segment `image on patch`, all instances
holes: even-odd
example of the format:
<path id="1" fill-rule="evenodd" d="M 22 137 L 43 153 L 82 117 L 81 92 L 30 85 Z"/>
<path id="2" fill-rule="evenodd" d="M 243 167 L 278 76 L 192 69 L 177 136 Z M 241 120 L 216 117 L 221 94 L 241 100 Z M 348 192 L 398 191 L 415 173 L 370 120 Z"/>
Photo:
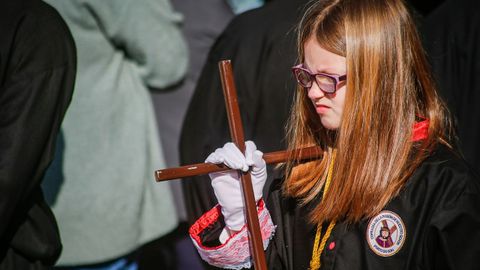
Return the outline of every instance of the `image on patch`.
<path id="1" fill-rule="evenodd" d="M 397 253 L 402 247 L 406 238 L 406 231 L 405 226 L 400 216 L 393 212 L 384 210 L 371 219 L 367 227 L 366 236 L 367 241 L 372 251 L 376 254 L 383 257 L 388 257 Z"/>

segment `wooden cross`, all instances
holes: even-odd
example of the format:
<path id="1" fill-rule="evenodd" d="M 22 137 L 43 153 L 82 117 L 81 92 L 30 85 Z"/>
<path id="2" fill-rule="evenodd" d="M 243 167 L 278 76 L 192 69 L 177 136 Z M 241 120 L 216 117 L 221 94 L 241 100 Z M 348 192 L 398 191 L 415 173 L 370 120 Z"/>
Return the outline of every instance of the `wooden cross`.
<path id="1" fill-rule="evenodd" d="M 254 263 L 255 269 L 262 270 L 267 269 L 263 247 L 263 243 L 259 224 L 251 179 L 249 172 L 241 172 L 241 185 L 245 209 L 246 222 L 249 233 L 250 248 Z M 219 62 L 219 69 L 228 117 L 230 131 L 232 140 L 244 154 L 245 146 L 243 128 L 239 109 L 231 64 L 231 60 L 223 60 Z M 171 168 L 155 171 L 156 182 L 211 173 L 214 172 L 230 170 L 231 169 L 222 164 L 199 163 L 175 168 Z M 313 159 L 321 157 L 322 152 L 319 146 L 314 146 L 301 149 L 296 149 L 292 151 L 282 151 L 265 153 L 263 157 L 267 164 L 272 164 L 284 162 L 293 157 L 299 160 Z"/>

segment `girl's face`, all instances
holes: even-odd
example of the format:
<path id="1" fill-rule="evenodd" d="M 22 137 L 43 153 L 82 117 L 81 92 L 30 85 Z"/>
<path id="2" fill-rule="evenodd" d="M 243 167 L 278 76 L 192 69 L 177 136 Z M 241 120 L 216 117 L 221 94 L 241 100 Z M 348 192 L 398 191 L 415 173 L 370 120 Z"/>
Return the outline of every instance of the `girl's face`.
<path id="1" fill-rule="evenodd" d="M 314 106 L 323 126 L 330 130 L 334 130 L 340 127 L 342 117 L 345 98 L 346 85 L 346 81 L 342 81 L 336 85 L 338 86 L 336 92 L 332 94 L 324 93 L 315 81 L 308 90 L 308 95 Z M 315 38 L 311 38 L 304 44 L 305 60 L 304 66 L 313 74 L 322 73 L 333 75 L 346 75 L 346 58 L 342 56 L 332 53 L 322 48 L 317 42 Z"/>

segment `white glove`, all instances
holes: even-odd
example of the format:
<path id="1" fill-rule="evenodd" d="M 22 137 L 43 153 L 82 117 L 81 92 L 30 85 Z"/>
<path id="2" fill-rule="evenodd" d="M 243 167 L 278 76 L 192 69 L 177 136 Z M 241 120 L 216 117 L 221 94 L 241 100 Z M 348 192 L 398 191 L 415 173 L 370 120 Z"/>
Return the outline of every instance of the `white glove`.
<path id="1" fill-rule="evenodd" d="M 241 170 L 245 172 L 249 170 L 249 166 L 251 166 L 251 176 L 255 200 L 257 202 L 262 198 L 264 185 L 267 178 L 266 164 L 263 158 L 263 153 L 257 149 L 253 142 L 247 140 L 246 145 L 245 157 L 234 143 L 227 143 L 221 148 L 219 148 L 208 156 L 205 162 L 210 163 L 219 164 L 223 163 L 232 169 Z M 213 173 L 209 174 L 214 192 L 220 206 L 227 227 L 233 231 L 239 231 L 245 223 L 244 210 L 244 204 L 239 180 L 240 176 L 238 171 L 228 171 L 224 172 Z"/>

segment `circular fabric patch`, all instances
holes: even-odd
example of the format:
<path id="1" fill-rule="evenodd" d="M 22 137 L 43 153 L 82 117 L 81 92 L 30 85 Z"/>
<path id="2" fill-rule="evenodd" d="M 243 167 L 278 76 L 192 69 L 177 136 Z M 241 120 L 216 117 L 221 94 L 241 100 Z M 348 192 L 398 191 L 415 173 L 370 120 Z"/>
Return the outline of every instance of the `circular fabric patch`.
<path id="1" fill-rule="evenodd" d="M 400 250 L 404 243 L 406 238 L 406 228 L 400 216 L 393 212 L 384 210 L 371 219 L 367 227 L 366 236 L 367 241 L 372 251 L 378 255 L 384 257 L 388 257 L 394 255 Z"/>

